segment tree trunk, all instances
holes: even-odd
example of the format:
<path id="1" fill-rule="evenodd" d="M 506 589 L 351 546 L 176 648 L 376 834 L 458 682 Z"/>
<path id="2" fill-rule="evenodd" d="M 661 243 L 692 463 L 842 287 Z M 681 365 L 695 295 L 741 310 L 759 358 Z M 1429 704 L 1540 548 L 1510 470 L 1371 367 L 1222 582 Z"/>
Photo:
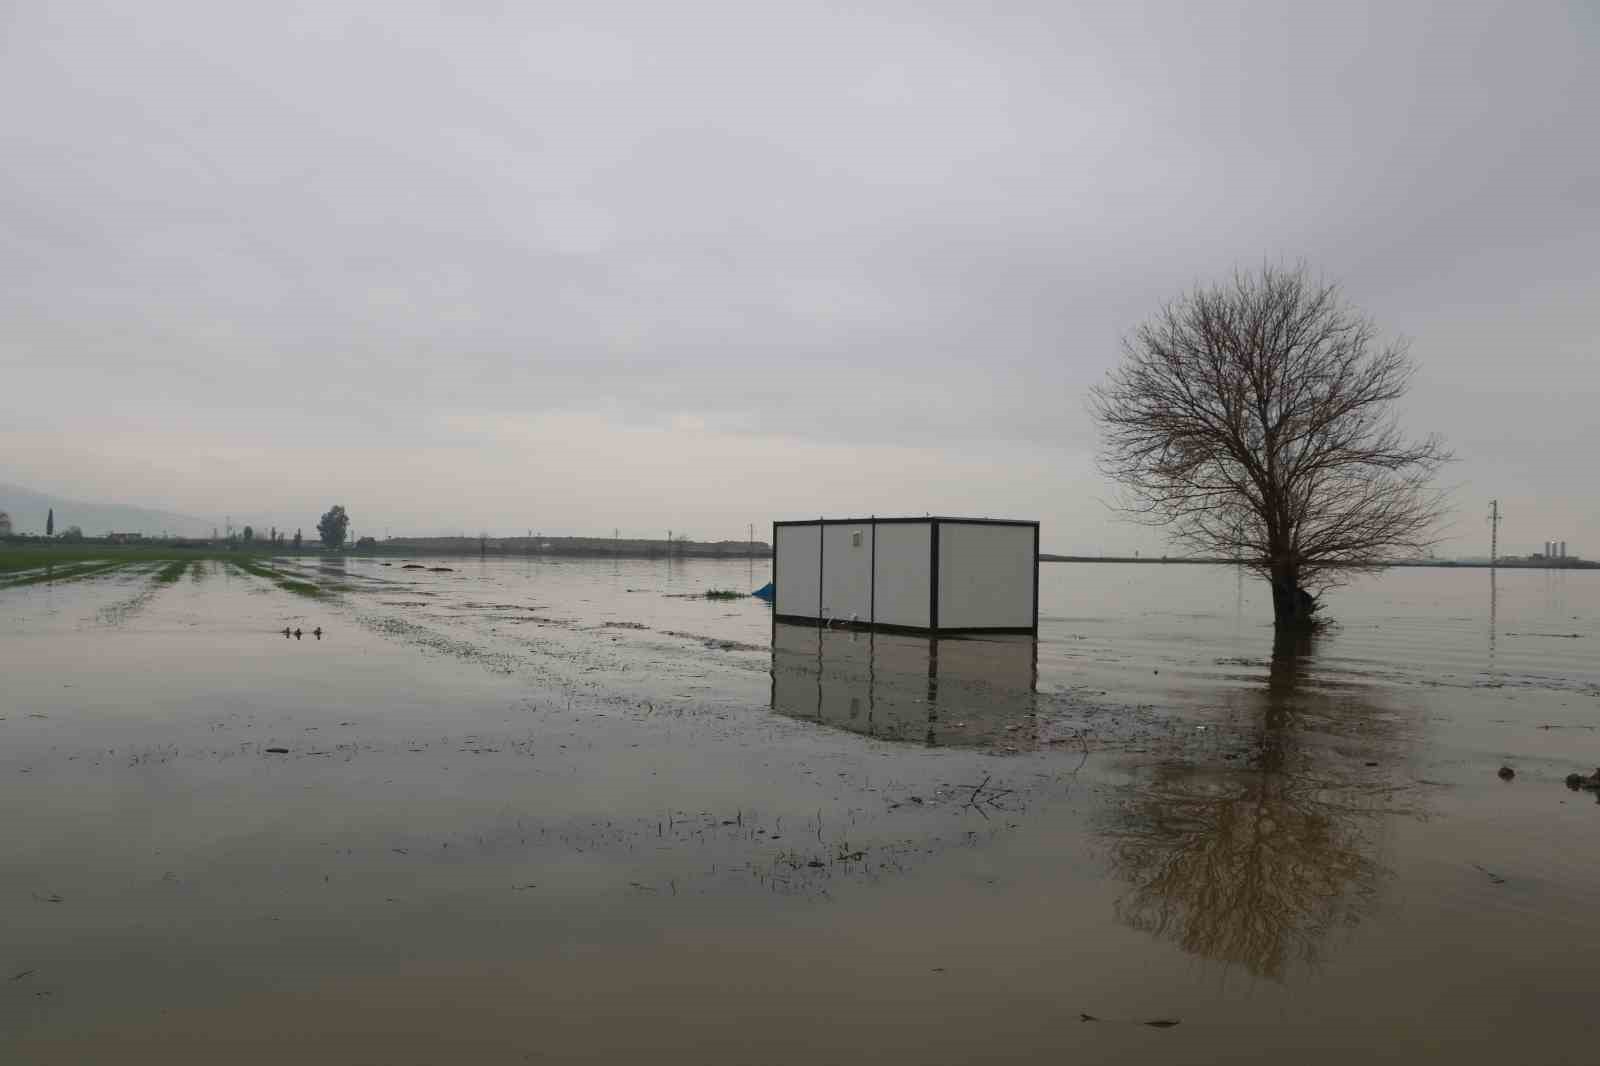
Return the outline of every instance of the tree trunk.
<path id="1" fill-rule="evenodd" d="M 1309 630 L 1315 626 L 1314 616 L 1317 606 L 1316 599 L 1299 586 L 1298 568 L 1290 564 L 1274 565 L 1271 576 L 1275 621 L 1275 627 L 1280 630 Z"/>

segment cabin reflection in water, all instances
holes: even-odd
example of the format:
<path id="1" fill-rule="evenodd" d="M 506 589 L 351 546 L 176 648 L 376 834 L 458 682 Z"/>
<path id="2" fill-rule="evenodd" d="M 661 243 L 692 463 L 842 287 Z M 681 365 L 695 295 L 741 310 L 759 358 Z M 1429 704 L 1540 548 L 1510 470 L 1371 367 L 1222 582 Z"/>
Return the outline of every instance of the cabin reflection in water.
<path id="1" fill-rule="evenodd" d="M 1037 641 L 1030 635 L 998 634 L 936 638 L 925 635 L 823 628 L 815 625 L 779 623 L 773 627 L 772 708 L 781 714 L 884 739 L 939 746 L 1013 746 L 1019 749 L 1034 748 L 1038 738 L 1036 711 Z"/>

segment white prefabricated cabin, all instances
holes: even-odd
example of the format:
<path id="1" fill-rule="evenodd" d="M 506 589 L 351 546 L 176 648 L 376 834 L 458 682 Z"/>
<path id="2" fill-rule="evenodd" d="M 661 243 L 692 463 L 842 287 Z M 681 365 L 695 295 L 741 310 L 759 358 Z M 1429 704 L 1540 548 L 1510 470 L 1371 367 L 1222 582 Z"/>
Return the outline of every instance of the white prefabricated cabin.
<path id="1" fill-rule="evenodd" d="M 782 621 L 805 621 L 930 632 L 994 632 L 1037 633 L 1039 522 L 945 517 L 894 518 L 853 518 L 774 522 L 774 617 Z"/>

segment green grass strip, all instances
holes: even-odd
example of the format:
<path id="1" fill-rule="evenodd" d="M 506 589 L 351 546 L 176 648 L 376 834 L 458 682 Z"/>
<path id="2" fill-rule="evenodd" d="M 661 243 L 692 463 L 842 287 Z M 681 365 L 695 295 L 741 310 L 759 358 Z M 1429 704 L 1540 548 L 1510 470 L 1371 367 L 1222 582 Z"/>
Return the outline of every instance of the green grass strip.
<path id="1" fill-rule="evenodd" d="M 160 583 L 171 584 L 178 582 L 191 565 L 190 561 L 180 559 L 166 565 L 156 574 L 156 581 Z"/>
<path id="2" fill-rule="evenodd" d="M 282 589 L 291 593 L 312 598 L 319 598 L 325 595 L 325 590 L 314 583 L 295 579 L 257 561 L 243 558 L 232 558 L 227 561 L 238 569 L 253 576 L 269 580 Z"/>
<path id="3" fill-rule="evenodd" d="M 58 567 L 49 567 L 43 572 L 32 571 L 8 580 L 0 580 L 0 588 L 7 589 L 45 583 L 62 583 L 102 575 L 129 565 L 127 560 L 111 560 Z"/>

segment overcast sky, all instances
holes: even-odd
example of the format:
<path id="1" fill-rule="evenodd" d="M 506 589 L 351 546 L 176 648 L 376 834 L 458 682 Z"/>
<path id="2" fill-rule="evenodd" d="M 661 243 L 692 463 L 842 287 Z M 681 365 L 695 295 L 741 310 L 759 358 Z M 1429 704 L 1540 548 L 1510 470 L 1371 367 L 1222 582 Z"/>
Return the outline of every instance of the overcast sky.
<path id="1" fill-rule="evenodd" d="M 38 3 L 0 2 L 0 479 L 66 495 L 310 526 L 330 502 L 346 503 L 360 532 L 625 533 L 742 538 L 747 523 L 820 514 L 939 512 L 1041 518 L 1048 550 L 1161 550 L 1160 535 L 1121 523 L 1105 506 L 1083 394 L 1116 362 L 1119 339 L 1167 297 L 1263 259 L 1308 262 L 1393 335 L 1410 336 L 1421 369 L 1405 412 L 1417 432 L 1442 432 L 1458 453 L 1454 552 L 1487 551 L 1487 501 L 1501 498 L 1509 550 L 1533 550 L 1552 537 L 1600 557 L 1600 9 L 1593 3 L 1040 4 L 520 3 Z"/>

